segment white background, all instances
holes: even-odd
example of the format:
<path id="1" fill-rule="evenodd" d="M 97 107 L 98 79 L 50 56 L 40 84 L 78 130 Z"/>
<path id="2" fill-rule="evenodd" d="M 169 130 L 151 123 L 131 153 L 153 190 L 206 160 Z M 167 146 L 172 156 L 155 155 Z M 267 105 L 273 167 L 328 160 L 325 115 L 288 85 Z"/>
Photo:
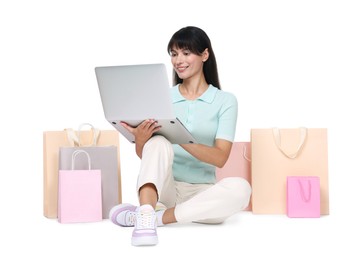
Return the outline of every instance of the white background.
<path id="1" fill-rule="evenodd" d="M 1 134 L 0 217 L 1 259 L 43 259 L 46 255 L 51 259 L 123 259 L 126 252 L 130 258 L 147 257 L 151 259 L 213 259 L 223 257 L 234 259 L 323 259 L 328 257 L 344 259 L 358 259 L 358 157 L 358 95 L 355 91 L 359 85 L 359 10 L 357 1 L 340 0 L 336 1 L 210 1 L 147 1 L 143 0 L 125 1 L 38 1 L 13 0 L 0 2 L 0 87 Z M 94 71 L 95 66 L 163 62 L 171 69 L 166 49 L 168 41 L 174 32 L 187 25 L 195 25 L 205 30 L 211 39 L 217 60 L 223 89 L 235 93 L 239 101 L 239 112 L 236 141 L 249 141 L 250 128 L 295 127 L 299 126 L 328 128 L 330 200 L 331 215 L 317 219 L 290 219 L 285 216 L 267 216 L 244 213 L 232 217 L 224 225 L 212 226 L 191 224 L 167 226 L 158 230 L 160 242 L 156 247 L 137 248 L 130 246 L 131 229 L 118 228 L 106 220 L 100 223 L 63 225 L 42 216 L 42 131 L 59 130 L 69 127 L 76 128 L 80 123 L 89 122 L 102 129 L 113 129 L 104 119 Z M 136 203 L 135 183 L 139 161 L 134 154 L 133 146 L 121 137 L 121 162 L 124 202 Z"/>

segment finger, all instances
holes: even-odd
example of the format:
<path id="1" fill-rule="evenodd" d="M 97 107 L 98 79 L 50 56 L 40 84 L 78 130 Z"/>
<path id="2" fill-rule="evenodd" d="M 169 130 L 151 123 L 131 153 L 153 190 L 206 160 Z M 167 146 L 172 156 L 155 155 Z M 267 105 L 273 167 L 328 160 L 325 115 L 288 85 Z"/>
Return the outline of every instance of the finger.
<path id="1" fill-rule="evenodd" d="M 161 127 L 160 124 L 159 126 L 157 121 L 154 121 L 149 128 L 149 129 L 153 134 L 153 132 L 157 132 Z"/>
<path id="2" fill-rule="evenodd" d="M 138 125 L 138 128 L 147 128 L 150 120 L 148 119 L 146 120 L 144 120 L 144 121 L 139 124 L 141 125 Z"/>
<path id="3" fill-rule="evenodd" d="M 128 124 L 124 122 L 120 122 L 121 125 L 127 130 L 132 133 L 134 130 L 134 128 L 129 125 Z"/>
<path id="4" fill-rule="evenodd" d="M 154 123 L 147 131 L 147 133 L 151 136 L 155 133 L 159 131 L 161 128 L 161 126 Z"/>
<path id="5" fill-rule="evenodd" d="M 148 119 L 144 121 L 142 125 L 142 128 L 148 130 L 150 130 L 156 122 L 156 121 L 152 119 Z"/>

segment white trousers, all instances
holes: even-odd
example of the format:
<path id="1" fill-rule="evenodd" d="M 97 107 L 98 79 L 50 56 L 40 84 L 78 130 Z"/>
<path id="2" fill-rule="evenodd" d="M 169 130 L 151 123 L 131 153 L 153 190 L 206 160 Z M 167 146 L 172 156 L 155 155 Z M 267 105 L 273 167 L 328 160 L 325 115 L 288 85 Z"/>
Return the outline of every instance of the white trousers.
<path id="1" fill-rule="evenodd" d="M 175 207 L 175 217 L 178 222 L 197 222 L 214 224 L 223 222 L 227 218 L 247 207 L 249 203 L 251 194 L 251 186 L 246 180 L 240 177 L 235 177 L 225 178 L 215 184 L 193 184 L 175 181 L 172 174 L 173 152 L 172 144 L 165 138 L 161 136 L 153 136 L 145 145 L 143 150 L 140 171 L 137 184 L 137 192 L 145 183 L 151 183 L 155 185 L 159 198 L 159 202 L 163 204 L 168 208 Z"/>

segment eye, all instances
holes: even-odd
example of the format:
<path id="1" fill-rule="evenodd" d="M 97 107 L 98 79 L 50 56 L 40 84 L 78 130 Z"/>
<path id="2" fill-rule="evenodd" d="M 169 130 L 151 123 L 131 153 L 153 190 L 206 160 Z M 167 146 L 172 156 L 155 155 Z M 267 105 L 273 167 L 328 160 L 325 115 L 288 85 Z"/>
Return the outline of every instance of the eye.
<path id="1" fill-rule="evenodd" d="M 178 56 L 177 55 L 177 53 L 172 51 L 170 53 L 171 58 L 172 57 Z"/>
<path id="2" fill-rule="evenodd" d="M 190 54 L 192 53 L 188 50 L 187 50 L 182 53 L 186 56 L 192 55 Z"/>

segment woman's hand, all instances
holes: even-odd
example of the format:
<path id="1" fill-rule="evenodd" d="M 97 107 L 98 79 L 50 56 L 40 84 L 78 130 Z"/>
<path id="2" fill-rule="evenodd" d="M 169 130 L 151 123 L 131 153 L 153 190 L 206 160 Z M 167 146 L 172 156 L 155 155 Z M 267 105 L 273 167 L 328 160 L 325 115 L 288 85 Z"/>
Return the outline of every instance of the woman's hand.
<path id="1" fill-rule="evenodd" d="M 133 127 L 124 122 L 121 122 L 121 125 L 128 131 L 133 134 L 135 138 L 136 150 L 137 155 L 141 158 L 142 156 L 142 151 L 143 147 L 148 140 L 152 137 L 154 133 L 160 130 L 161 126 L 158 125 L 157 121 L 156 121 L 152 119 L 149 119 L 145 120 L 140 124 L 136 127 Z"/>

